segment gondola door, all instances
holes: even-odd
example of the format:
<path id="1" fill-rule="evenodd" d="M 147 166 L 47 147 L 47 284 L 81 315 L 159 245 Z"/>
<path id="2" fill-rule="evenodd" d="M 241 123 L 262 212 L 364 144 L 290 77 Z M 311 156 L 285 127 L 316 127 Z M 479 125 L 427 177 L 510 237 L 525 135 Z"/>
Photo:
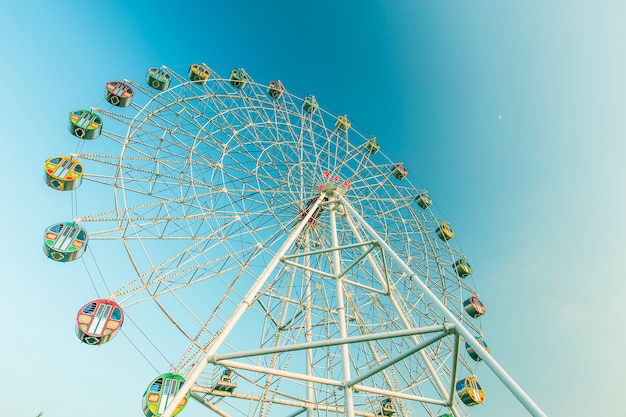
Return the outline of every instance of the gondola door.
<path id="1" fill-rule="evenodd" d="M 111 305 L 102 303 L 98 307 L 88 330 L 90 334 L 102 335 L 110 314 L 112 307 Z"/>
<path id="2" fill-rule="evenodd" d="M 158 413 L 159 415 L 163 414 L 167 406 L 174 398 L 178 391 L 178 385 L 182 382 L 178 380 L 173 378 L 169 378 L 165 380 L 163 389 L 163 393 L 159 405 Z"/>

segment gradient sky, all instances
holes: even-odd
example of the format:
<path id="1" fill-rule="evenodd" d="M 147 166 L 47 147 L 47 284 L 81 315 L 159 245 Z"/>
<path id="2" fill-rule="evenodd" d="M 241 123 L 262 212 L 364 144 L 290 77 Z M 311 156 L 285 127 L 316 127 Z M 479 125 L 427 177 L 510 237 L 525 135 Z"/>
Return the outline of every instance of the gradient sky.
<path id="1" fill-rule="evenodd" d="M 71 214 L 70 201 L 61 207 L 43 182 L 42 161 L 76 146 L 66 127 L 68 111 L 95 105 L 102 100 L 105 81 L 124 78 L 142 80 L 148 67 L 164 64 L 183 71 L 192 63 L 205 62 L 222 75 L 235 67 L 245 67 L 255 79 L 279 78 L 298 96 L 314 93 L 324 108 L 334 114 L 348 114 L 356 130 L 377 135 L 389 157 L 405 160 L 413 180 L 424 185 L 453 226 L 474 270 L 475 283 L 489 311 L 481 324 L 493 355 L 550 417 L 621 415 L 625 408 L 618 386 L 626 373 L 623 301 L 626 285 L 622 276 L 626 251 L 625 191 L 626 117 L 626 3 L 622 1 L 508 0 L 446 0 L 169 2 L 159 1 L 7 1 L 0 9 L 0 77 L 3 81 L 0 102 L 0 136 L 5 153 L 4 204 L 0 205 L 3 227 L 0 313 L 8 325 L 0 338 L 0 393 L 2 415 L 33 417 L 41 410 L 45 416 L 141 416 L 140 397 L 155 372 L 125 338 L 94 351 L 76 340 L 72 324 L 78 307 L 94 294 L 79 262 L 61 266 L 45 258 L 41 250 L 43 228 Z M 528 415 L 484 365 L 477 371 L 488 396 L 484 405 L 472 408 L 473 416 Z M 201 410 L 189 408 L 183 416 L 200 416 Z"/>

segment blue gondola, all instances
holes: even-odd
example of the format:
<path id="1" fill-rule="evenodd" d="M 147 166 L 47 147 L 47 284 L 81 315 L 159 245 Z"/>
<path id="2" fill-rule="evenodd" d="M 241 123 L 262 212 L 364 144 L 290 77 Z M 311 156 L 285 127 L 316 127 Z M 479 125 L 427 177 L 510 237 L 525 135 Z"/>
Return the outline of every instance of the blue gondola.
<path id="1" fill-rule="evenodd" d="M 58 262 L 69 262 L 79 258 L 84 252 L 87 246 L 88 240 L 88 236 L 86 230 L 74 222 L 62 222 L 51 225 L 45 230 L 43 250 L 47 257 Z"/>
<path id="2" fill-rule="evenodd" d="M 466 351 L 471 358 L 477 362 L 482 360 L 482 359 L 467 342 L 465 343 Z M 476 339 L 481 346 L 485 349 L 488 354 L 490 351 L 486 343 L 483 339 L 482 337 L 476 337 Z"/>

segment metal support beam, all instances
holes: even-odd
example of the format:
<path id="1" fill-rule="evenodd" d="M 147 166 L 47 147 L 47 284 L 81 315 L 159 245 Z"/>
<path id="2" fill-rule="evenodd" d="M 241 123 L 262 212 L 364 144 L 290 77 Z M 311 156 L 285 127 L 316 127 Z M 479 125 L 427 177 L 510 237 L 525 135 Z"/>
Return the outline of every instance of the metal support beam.
<path id="1" fill-rule="evenodd" d="M 256 296 L 287 251 L 292 245 L 313 216 L 323 199 L 321 194 L 313 204 L 304 218 L 296 226 L 292 232 L 283 243 L 271 260 L 225 323 L 221 333 L 211 342 L 202 358 L 195 364 L 186 378 L 185 382 L 169 405 L 166 408 L 161 417 L 170 417 L 182 399 L 195 383 L 208 362 L 208 358 L 212 357 L 230 333 L 237 322 L 253 302 Z"/>
<path id="2" fill-rule="evenodd" d="M 454 325 L 436 325 L 424 327 L 390 331 L 378 333 L 326 340 L 281 346 L 277 346 L 261 349 L 257 349 L 248 351 L 234 352 L 213 355 L 213 356 L 207 360 L 211 363 L 218 363 L 222 361 L 277 353 L 289 352 L 308 349 L 323 348 L 331 346 L 344 345 L 355 343 L 361 343 L 376 340 L 389 339 L 399 337 L 405 337 L 420 334 L 425 334 L 442 332 L 447 333 L 454 331 Z"/>
<path id="3" fill-rule="evenodd" d="M 447 333 L 443 332 L 438 334 L 427 340 L 421 342 L 412 348 L 405 351 L 403 353 L 384 362 L 357 377 L 346 383 L 347 386 L 352 386 L 382 371 L 392 365 L 402 360 L 403 360 L 430 345 L 447 336 Z"/>
<path id="4" fill-rule="evenodd" d="M 527 410 L 532 415 L 536 417 L 548 417 L 528 395 L 484 348 L 464 326 L 461 322 L 437 297 L 415 272 L 409 268 L 399 256 L 395 252 L 376 232 L 360 215 L 349 203 L 345 198 L 336 192 L 335 195 L 349 212 L 370 235 L 373 239 L 378 241 L 378 242 L 392 262 L 403 272 L 407 274 L 415 285 L 422 290 L 425 295 L 440 311 L 450 322 L 455 324 L 456 330 L 483 360 L 486 364 L 509 390 Z"/>

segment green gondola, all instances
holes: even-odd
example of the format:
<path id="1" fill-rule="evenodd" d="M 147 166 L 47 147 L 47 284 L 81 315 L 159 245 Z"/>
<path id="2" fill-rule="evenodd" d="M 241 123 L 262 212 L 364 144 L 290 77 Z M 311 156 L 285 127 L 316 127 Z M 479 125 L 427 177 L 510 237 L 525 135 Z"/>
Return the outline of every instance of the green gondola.
<path id="1" fill-rule="evenodd" d="M 315 97 L 316 96 L 310 96 L 306 97 L 303 102 L 303 109 L 308 113 L 313 113 L 318 108 L 318 104 Z"/>
<path id="2" fill-rule="evenodd" d="M 158 68 L 154 67 L 149 69 L 147 73 L 146 80 L 147 84 L 154 89 L 163 91 L 168 89 L 171 81 L 171 76 L 165 70 Z"/>
<path id="3" fill-rule="evenodd" d="M 461 258 L 456 261 L 455 261 L 453 265 L 455 270 L 457 274 L 460 278 L 465 278 L 473 273 L 473 269 L 472 268 L 466 259 L 462 258 Z"/>
<path id="4" fill-rule="evenodd" d="M 101 117 L 97 113 L 87 110 L 74 110 L 69 115 L 69 131 L 75 136 L 81 139 L 88 140 L 97 138 L 101 133 L 103 122 Z"/>
<path id="5" fill-rule="evenodd" d="M 241 89 L 246 84 L 248 80 L 247 75 L 244 69 L 235 69 L 231 71 L 230 82 L 234 87 Z"/>
<path id="6" fill-rule="evenodd" d="M 425 192 L 423 192 L 416 196 L 415 200 L 419 207 L 423 209 L 427 209 L 432 204 L 432 200 L 429 195 Z"/>
<path id="7" fill-rule="evenodd" d="M 146 417 L 158 417 L 162 415 L 167 407 L 169 405 L 186 380 L 180 375 L 172 373 L 166 373 L 160 375 L 153 380 L 148 387 L 145 392 L 142 399 L 143 411 Z M 188 391 L 171 415 L 174 416 L 181 412 L 187 404 L 190 394 Z"/>

